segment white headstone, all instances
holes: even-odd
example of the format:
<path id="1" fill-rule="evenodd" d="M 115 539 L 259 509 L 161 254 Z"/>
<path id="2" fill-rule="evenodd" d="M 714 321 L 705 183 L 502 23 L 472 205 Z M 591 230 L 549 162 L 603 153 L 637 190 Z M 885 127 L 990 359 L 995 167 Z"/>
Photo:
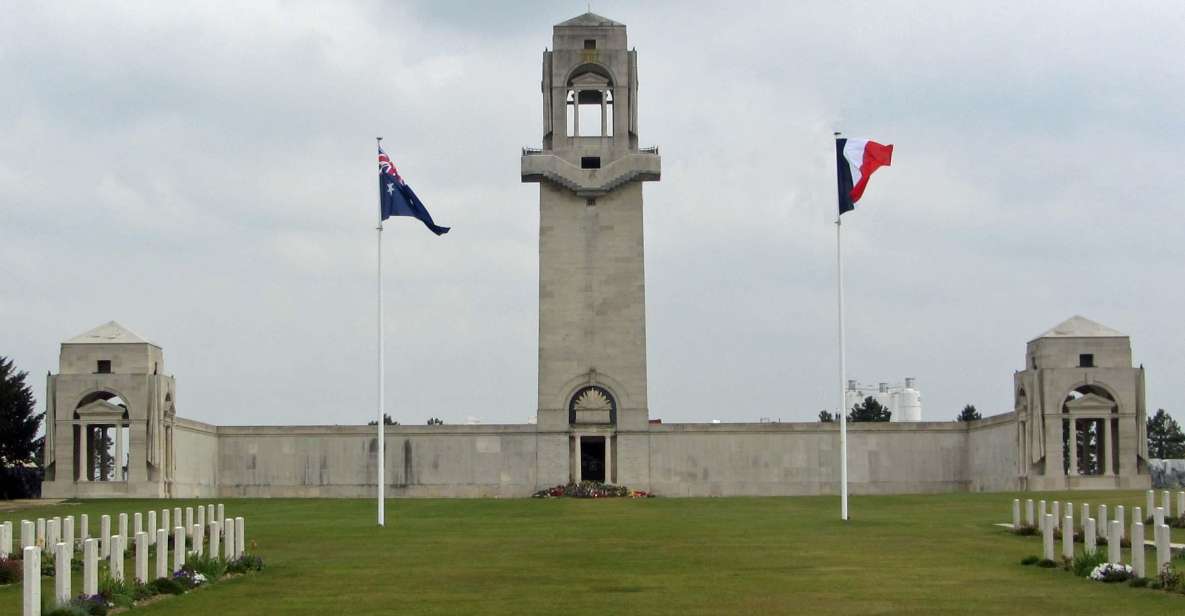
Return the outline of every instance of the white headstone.
<path id="1" fill-rule="evenodd" d="M 75 547 L 75 521 L 74 516 L 67 516 L 63 518 L 62 537 L 62 542 L 66 543 L 71 552 L 71 556 L 73 554 Z"/>
<path id="2" fill-rule="evenodd" d="M 21 525 L 21 539 L 20 550 L 22 554 L 24 549 L 28 547 L 34 547 L 37 545 L 36 540 L 36 526 L 34 521 L 22 520 Z"/>
<path id="3" fill-rule="evenodd" d="M 1021 520 L 1020 517 L 1020 503 L 1019 499 L 1014 499 L 1012 502 L 1012 524 L 1013 528 L 1019 528 Z"/>
<path id="4" fill-rule="evenodd" d="M 1155 511 L 1154 494 L 1154 490 L 1146 490 L 1146 509 L 1150 514 Z"/>
<path id="5" fill-rule="evenodd" d="M 116 581 L 124 581 L 123 569 L 124 555 L 123 555 L 121 535 L 112 535 L 110 539 L 109 565 L 108 569 L 110 577 Z"/>
<path id="6" fill-rule="evenodd" d="M 1185 491 L 1177 491 L 1177 509 L 1179 517 L 1185 517 Z"/>
<path id="7" fill-rule="evenodd" d="M 1098 529 L 1100 539 L 1107 537 L 1108 527 L 1108 512 L 1107 505 L 1102 504 L 1098 506 L 1098 516 L 1096 520 L 1099 526 Z"/>
<path id="8" fill-rule="evenodd" d="M 173 526 L 180 526 L 184 528 L 184 523 L 182 510 L 179 506 L 173 509 Z"/>
<path id="9" fill-rule="evenodd" d="M 216 509 L 217 516 L 216 517 L 217 520 L 221 521 L 225 519 L 225 509 L 223 504 L 217 504 Z"/>
<path id="10" fill-rule="evenodd" d="M 12 525 L 11 521 L 6 521 L 0 524 L 0 558 L 7 559 L 12 552 Z"/>
<path id="11" fill-rule="evenodd" d="M 1158 507 L 1153 510 L 1153 520 L 1154 526 L 1158 528 L 1164 524 L 1165 515 L 1165 511 L 1163 507 Z"/>
<path id="12" fill-rule="evenodd" d="M 1159 574 L 1171 560 L 1170 533 L 1169 526 L 1162 524 L 1156 525 L 1156 535 L 1155 539 L 1157 559 L 1157 571 Z"/>
<path id="13" fill-rule="evenodd" d="M 1082 512 L 1081 517 L 1083 528 L 1085 528 L 1085 524 L 1091 513 L 1089 503 L 1082 503 Z"/>
<path id="14" fill-rule="evenodd" d="M 156 541 L 157 531 L 159 528 L 157 525 L 157 514 L 155 510 L 150 510 L 147 515 L 147 530 L 149 537 L 149 544 L 154 545 Z"/>
<path id="15" fill-rule="evenodd" d="M 1047 508 L 1045 500 L 1040 500 L 1038 506 L 1038 511 L 1037 515 L 1038 527 L 1043 530 L 1045 525 L 1045 517 L 1047 513 Z"/>
<path id="16" fill-rule="evenodd" d="M 1054 528 L 1054 520 L 1052 514 L 1045 514 L 1042 519 L 1041 523 L 1043 539 L 1043 558 L 1047 560 L 1053 560 L 1055 557 Z"/>
<path id="17" fill-rule="evenodd" d="M 208 524 L 208 540 L 209 544 L 208 554 L 210 558 L 217 558 L 220 553 L 219 548 L 219 532 L 218 523 L 214 521 L 210 521 Z"/>
<path id="18" fill-rule="evenodd" d="M 166 532 L 171 532 L 172 527 L 170 523 L 170 513 L 168 509 L 162 509 L 160 513 L 161 528 L 166 530 Z"/>
<path id="19" fill-rule="evenodd" d="M 1064 511 L 1064 515 L 1069 516 L 1073 519 L 1074 513 L 1074 506 L 1072 502 L 1067 502 Z"/>
<path id="20" fill-rule="evenodd" d="M 36 547 L 42 548 L 44 550 L 46 543 L 46 520 L 43 518 L 38 518 L 36 521 L 35 531 L 36 535 L 35 543 Z"/>
<path id="21" fill-rule="evenodd" d="M 183 527 L 177 526 L 173 532 L 174 548 L 173 567 L 172 572 L 175 573 L 181 570 L 184 564 L 186 554 L 185 543 L 185 532 Z"/>
<path id="22" fill-rule="evenodd" d="M 143 525 L 143 514 L 139 512 L 135 512 L 133 518 L 133 532 L 132 536 L 134 537 L 145 531 L 144 530 Z"/>
<path id="23" fill-rule="evenodd" d="M 1056 500 L 1052 502 L 1051 508 L 1051 512 L 1055 525 L 1061 522 L 1061 502 Z"/>
<path id="24" fill-rule="evenodd" d="M 129 522 L 127 513 L 122 512 L 118 514 L 118 533 L 123 539 L 126 548 L 129 528 Z"/>
<path id="25" fill-rule="evenodd" d="M 196 517 L 195 524 L 203 528 L 204 530 L 206 523 L 206 508 L 203 506 L 198 506 L 196 509 Z"/>
<path id="26" fill-rule="evenodd" d="M 163 529 L 157 529 L 155 533 L 156 537 L 156 578 L 168 577 L 168 540 L 167 531 Z"/>
<path id="27" fill-rule="evenodd" d="M 111 519 L 109 515 L 102 515 L 100 519 L 100 537 L 102 542 L 100 548 L 100 558 L 106 558 L 110 555 L 111 525 Z"/>
<path id="28" fill-rule="evenodd" d="M 56 605 L 63 605 L 71 600 L 71 572 L 72 548 L 64 542 L 60 542 L 55 545 L 55 593 Z"/>
<path id="29" fill-rule="evenodd" d="M 1117 505 L 1115 511 L 1115 519 L 1120 523 L 1120 538 L 1125 537 L 1126 521 L 1126 516 L 1125 507 L 1122 505 Z"/>
<path id="30" fill-rule="evenodd" d="M 99 540 L 92 538 L 88 538 L 83 541 L 83 594 L 90 596 L 98 594 L 98 573 L 99 551 Z"/>
<path id="31" fill-rule="evenodd" d="M 41 549 L 37 546 L 24 547 L 23 554 L 23 589 L 22 593 L 23 599 L 23 616 L 41 616 L 41 600 L 40 596 L 41 588 Z"/>
<path id="32" fill-rule="evenodd" d="M 1025 525 L 1031 527 L 1035 526 L 1036 522 L 1035 518 L 1034 503 L 1033 499 L 1026 499 L 1025 508 Z"/>
<path id="33" fill-rule="evenodd" d="M 1132 520 L 1133 524 L 1137 522 L 1144 523 L 1145 519 L 1143 516 L 1142 508 L 1137 506 L 1133 508 L 1132 516 Z"/>
<path id="34" fill-rule="evenodd" d="M 135 536 L 135 578 L 137 582 L 143 584 L 149 582 L 148 573 L 148 549 L 147 534 L 141 530 Z"/>
<path id="35" fill-rule="evenodd" d="M 245 519 L 242 517 L 236 517 L 235 522 L 236 532 L 235 536 L 236 544 L 235 557 L 238 558 L 243 556 L 245 552 Z"/>
<path id="36" fill-rule="evenodd" d="M 1162 492 L 1162 505 L 1165 511 L 1165 516 L 1171 518 L 1172 516 L 1172 510 L 1170 497 L 1170 493 L 1167 489 Z"/>
<path id="37" fill-rule="evenodd" d="M 1146 577 L 1145 564 L 1144 527 L 1142 522 L 1138 521 L 1134 521 L 1132 525 L 1131 540 L 1131 561 L 1134 575 L 1138 577 Z"/>
<path id="38" fill-rule="evenodd" d="M 235 528 L 235 524 L 234 520 L 228 518 L 223 521 L 224 545 L 224 558 L 229 561 L 233 559 L 235 547 L 235 539 L 234 534 Z"/>
<path id="39" fill-rule="evenodd" d="M 214 505 L 210 504 L 206 506 L 206 518 L 209 522 L 213 522 L 218 520 L 217 516 L 216 518 Z"/>
<path id="40" fill-rule="evenodd" d="M 90 538 L 89 518 L 89 514 L 80 514 L 79 519 L 79 530 L 78 535 L 80 540 L 84 541 Z"/>
<path id="41" fill-rule="evenodd" d="M 202 556 L 204 552 L 202 527 L 195 523 L 190 530 L 192 550 L 197 556 Z"/>
<path id="42" fill-rule="evenodd" d="M 193 527 L 195 523 L 194 518 L 194 507 L 186 507 L 185 512 L 185 520 L 184 527 L 186 528 L 186 532 L 192 537 L 192 533 Z"/>
<path id="43" fill-rule="evenodd" d="M 1074 556 L 1074 534 L 1073 519 L 1071 515 L 1067 515 L 1062 518 L 1063 522 L 1062 527 L 1063 557 L 1072 560 Z"/>
<path id="44" fill-rule="evenodd" d="M 1094 518 L 1087 518 L 1084 523 L 1084 552 L 1088 554 L 1093 554 L 1096 550 L 1097 533 L 1096 528 L 1096 523 Z"/>
<path id="45" fill-rule="evenodd" d="M 43 552 L 47 555 L 52 554 L 56 548 L 56 543 L 58 543 L 58 532 L 57 521 L 54 519 L 48 519 L 46 522 L 46 532 L 45 541 L 43 547 Z"/>
<path id="46" fill-rule="evenodd" d="M 1108 539 L 1108 562 L 1115 563 L 1121 563 L 1122 538 L 1122 524 L 1116 520 L 1111 520 L 1108 524 L 1109 526 Z"/>

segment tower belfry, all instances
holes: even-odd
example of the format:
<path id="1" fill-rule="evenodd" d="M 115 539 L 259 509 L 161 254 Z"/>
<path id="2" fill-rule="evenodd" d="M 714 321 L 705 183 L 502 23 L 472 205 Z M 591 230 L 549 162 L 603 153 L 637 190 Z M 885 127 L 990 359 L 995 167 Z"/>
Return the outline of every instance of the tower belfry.
<path id="1" fill-rule="evenodd" d="M 659 180 L 661 165 L 657 148 L 639 148 L 637 117 L 637 54 L 627 48 L 626 26 L 589 12 L 554 26 L 552 49 L 544 52 L 542 69 L 543 123 L 542 148 L 524 148 L 521 163 L 522 181 L 540 183 L 538 421 L 540 456 L 537 484 L 547 485 L 589 478 L 631 485 L 648 484 L 646 436 L 648 425 L 646 362 L 642 182 Z"/>

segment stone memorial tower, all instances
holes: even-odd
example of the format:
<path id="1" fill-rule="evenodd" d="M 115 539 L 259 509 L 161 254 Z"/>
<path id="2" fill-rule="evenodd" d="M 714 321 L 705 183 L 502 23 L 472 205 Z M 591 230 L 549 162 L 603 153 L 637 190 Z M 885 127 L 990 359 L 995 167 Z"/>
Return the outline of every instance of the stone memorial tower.
<path id="1" fill-rule="evenodd" d="M 546 486 L 583 478 L 635 486 L 649 485 L 642 182 L 660 180 L 660 159 L 657 148 L 639 148 L 637 52 L 627 48 L 626 26 L 589 12 L 554 26 L 552 50 L 544 51 L 542 65 L 543 127 L 542 148 L 524 148 L 521 161 L 521 181 L 540 183 L 538 411 L 539 453 L 537 485 Z"/>
<path id="2" fill-rule="evenodd" d="M 137 497 L 156 498 L 169 496 L 175 465 L 173 442 L 175 383 L 173 377 L 165 375 L 162 348 L 112 321 L 61 343 L 59 373 L 47 376 L 46 471 L 42 494 L 47 497 Z"/>
<path id="3" fill-rule="evenodd" d="M 1130 489 L 1150 487 L 1146 427 L 1144 367 L 1133 367 L 1130 337 L 1122 333 L 1080 316 L 1074 316 L 1027 343 L 1025 370 L 1015 373 L 1014 382 L 1019 472 L 1023 487 L 1033 490 L 1078 489 Z"/>

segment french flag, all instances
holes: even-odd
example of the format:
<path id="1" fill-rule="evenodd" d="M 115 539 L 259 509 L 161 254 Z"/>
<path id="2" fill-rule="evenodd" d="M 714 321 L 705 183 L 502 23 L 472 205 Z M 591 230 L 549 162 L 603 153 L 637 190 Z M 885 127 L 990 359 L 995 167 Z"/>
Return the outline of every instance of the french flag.
<path id="1" fill-rule="evenodd" d="M 836 137 L 836 147 L 839 215 L 855 209 L 855 203 L 859 201 L 873 172 L 883 166 L 890 166 L 893 152 L 893 145 L 885 145 L 866 139 L 850 139 Z"/>

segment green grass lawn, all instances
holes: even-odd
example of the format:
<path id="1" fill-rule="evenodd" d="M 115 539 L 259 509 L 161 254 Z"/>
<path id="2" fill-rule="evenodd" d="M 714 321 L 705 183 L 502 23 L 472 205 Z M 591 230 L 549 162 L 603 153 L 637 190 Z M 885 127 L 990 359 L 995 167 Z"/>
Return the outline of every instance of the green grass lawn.
<path id="1" fill-rule="evenodd" d="M 1019 565 L 1022 556 L 1041 553 L 1040 537 L 1015 537 L 993 523 L 1010 521 L 1011 499 L 1019 496 L 1114 505 L 1143 506 L 1143 492 L 1080 492 L 1053 494 L 966 494 L 853 497 L 851 522 L 839 522 L 837 497 L 608 500 L 389 500 L 387 529 L 376 528 L 372 500 L 224 500 L 228 516 L 245 516 L 248 536 L 267 563 L 266 570 L 134 610 L 144 614 L 530 614 L 676 614 L 891 613 L 934 614 L 1185 613 L 1185 595 L 1092 582 L 1063 571 Z M 113 514 L 200 504 L 208 501 L 88 501 L 0 514 L 0 520 L 21 520 L 89 512 L 94 535 L 100 514 Z M 0 614 L 20 614 L 20 587 L 0 587 Z M 45 578 L 44 594 L 52 597 L 52 578 Z"/>

